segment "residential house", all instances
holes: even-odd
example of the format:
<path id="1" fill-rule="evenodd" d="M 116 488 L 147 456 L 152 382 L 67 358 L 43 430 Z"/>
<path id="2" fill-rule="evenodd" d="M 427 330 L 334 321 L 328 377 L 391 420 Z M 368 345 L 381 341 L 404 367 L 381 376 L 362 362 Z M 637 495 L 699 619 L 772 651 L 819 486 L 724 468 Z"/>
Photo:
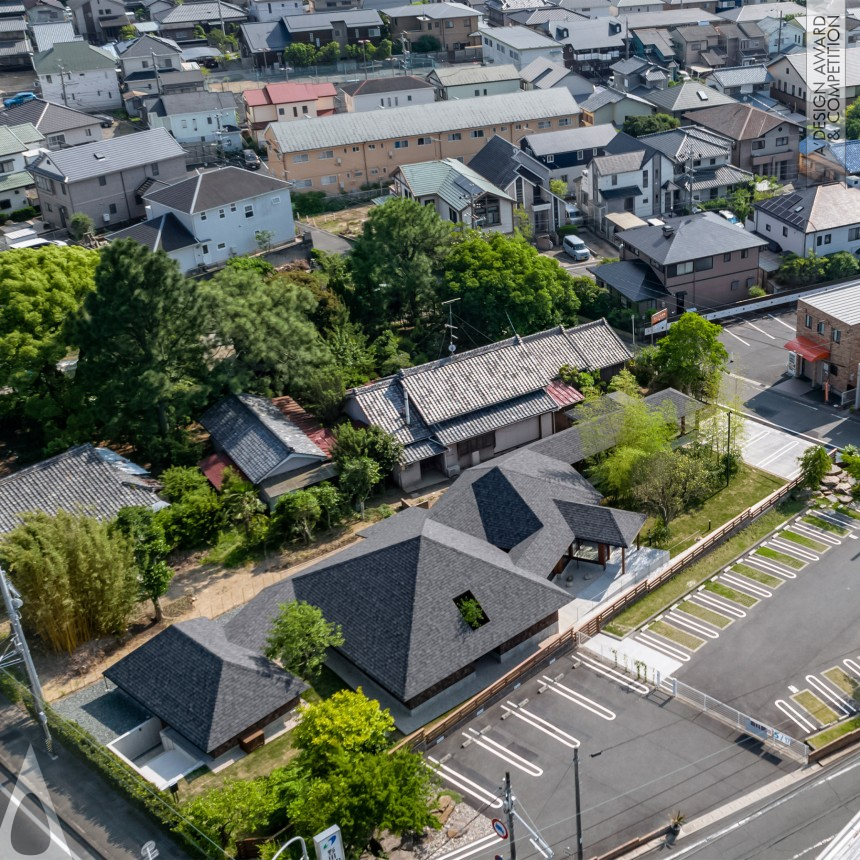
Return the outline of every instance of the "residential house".
<path id="1" fill-rule="evenodd" d="M 269 152 L 269 168 L 276 176 L 293 182 L 296 188 L 317 188 L 332 194 L 355 190 L 365 183 L 383 182 L 401 165 L 451 157 L 469 160 L 493 134 L 500 134 L 515 144 L 534 129 L 554 129 L 576 125 L 579 110 L 570 94 L 562 89 L 484 97 L 460 102 L 437 102 L 413 111 L 410 107 L 398 107 L 372 113 L 339 114 L 331 117 L 313 119 L 300 123 L 272 123 L 264 133 Z"/>
<path id="2" fill-rule="evenodd" d="M 800 146 L 800 171 L 806 178 L 807 183 L 826 183 L 836 181 L 845 181 L 860 174 L 860 140 L 849 140 L 841 142 L 833 142 L 814 140 L 811 136 L 807 136 Z M 855 184 L 852 179 L 849 184 Z"/>
<path id="3" fill-rule="evenodd" d="M 145 98 L 155 95 L 172 95 L 188 93 L 201 93 L 205 91 L 205 79 L 202 71 L 192 63 L 183 63 L 181 69 L 146 70 L 130 73 L 124 80 L 125 91 L 122 96 L 125 109 L 131 117 L 138 117 Z"/>
<path id="4" fill-rule="evenodd" d="M 165 72 L 182 68 L 182 49 L 174 40 L 150 34 L 145 34 L 133 40 L 118 43 L 115 47 L 123 80 L 142 72 L 147 72 L 154 80 L 156 71 Z M 138 76 L 133 80 L 139 80 Z"/>
<path id="5" fill-rule="evenodd" d="M 645 28 L 669 28 L 695 24 L 710 25 L 723 21 L 722 15 L 717 15 L 696 7 L 674 7 L 654 12 L 631 13 L 618 17 L 630 33 Z"/>
<path id="6" fill-rule="evenodd" d="M 564 47 L 564 61 L 568 68 L 595 81 L 605 81 L 609 78 L 609 67 L 623 56 L 626 44 L 627 36 L 623 29 L 623 23 L 618 19 L 609 17 L 592 20 L 585 22 L 571 21 L 563 26 L 561 22 L 554 22 L 554 38 Z"/>
<path id="7" fill-rule="evenodd" d="M 661 113 L 680 118 L 689 111 L 721 105 L 736 103 L 734 99 L 714 89 L 706 87 L 703 83 L 690 81 L 676 86 L 663 89 L 639 89 L 634 93 L 653 105 L 655 113 Z"/>
<path id="8" fill-rule="evenodd" d="M 716 62 L 707 64 L 718 67 L 727 66 L 748 66 L 764 63 L 768 60 L 767 38 L 756 22 L 749 20 L 739 20 L 733 23 L 722 23 L 717 26 L 719 36 Z"/>
<path id="9" fill-rule="evenodd" d="M 235 759 L 241 751 L 251 751 L 286 730 L 285 717 L 297 708 L 308 685 L 248 647 L 227 640 L 224 624 L 200 617 L 170 625 L 106 669 L 103 676 L 122 691 L 149 718 L 108 744 L 108 749 L 157 788 L 164 791 L 190 772 L 224 757 L 222 764 Z M 122 711 L 129 713 L 128 702 Z"/>
<path id="10" fill-rule="evenodd" d="M 557 379 L 562 365 L 609 374 L 628 360 L 631 355 L 604 319 L 567 329 L 560 327 L 523 337 L 518 336 L 412 368 L 347 392 L 345 411 L 356 423 L 380 426 L 405 446 L 394 478 L 407 491 L 419 485 L 423 479 L 450 477 L 471 466 L 563 429 L 570 423 L 563 412 L 583 397 L 579 392 Z"/>
<path id="11" fill-rule="evenodd" d="M 242 7 L 219 0 L 204 0 L 204 2 L 192 2 L 176 5 L 166 11 L 154 13 L 152 17 L 158 25 L 158 35 L 177 41 L 190 41 L 196 38 L 195 32 L 198 25 L 206 31 L 228 25 L 238 25 L 248 21 L 248 14 Z"/>
<path id="12" fill-rule="evenodd" d="M 252 61 L 252 66 L 258 69 L 271 67 L 274 71 L 283 68 L 283 57 L 284 51 L 291 42 L 291 38 L 285 26 L 283 18 L 273 22 L 254 22 L 242 24 L 239 30 L 239 48 L 241 57 Z"/>
<path id="13" fill-rule="evenodd" d="M 384 10 L 389 22 L 390 38 L 396 42 L 405 40 L 411 46 L 424 37 L 431 37 L 439 42 L 439 50 L 449 52 L 451 60 L 480 59 L 479 42 L 476 37 L 482 18 L 479 12 L 467 5 L 454 2 L 436 2 L 427 4 L 395 6 Z"/>
<path id="14" fill-rule="evenodd" d="M 332 12 L 337 11 L 341 11 L 345 9 L 359 9 L 362 5 L 362 0 L 313 0 L 313 9 L 317 12 L 328 11 Z"/>
<path id="15" fill-rule="evenodd" d="M 613 290 L 622 303 L 637 305 L 640 313 L 646 308 L 665 307 L 673 315 L 696 309 L 703 312 L 723 307 L 747 297 L 748 289 L 760 284 L 759 253 L 767 244 L 765 240 L 731 224 L 716 213 L 706 212 L 677 218 L 663 218 L 661 224 L 644 226 L 619 232 L 616 237 L 621 243 L 621 262 L 633 263 L 632 267 L 594 267 L 593 272 L 598 282 Z M 645 276 L 643 266 L 648 268 L 653 277 L 641 282 L 651 295 L 631 302 L 620 283 L 636 283 L 636 275 L 627 269 L 637 269 Z M 654 293 L 656 281 L 665 289 L 662 299 Z"/>
<path id="16" fill-rule="evenodd" d="M 603 124 L 525 136 L 519 144 L 523 150 L 548 168 L 552 178 L 566 182 L 572 187 L 593 158 L 604 155 L 608 144 L 619 134 L 613 124 Z"/>
<path id="17" fill-rule="evenodd" d="M 559 8 L 591 18 L 597 18 L 610 16 L 611 5 L 610 0 L 554 0 L 554 4 Z"/>
<path id="18" fill-rule="evenodd" d="M 670 64 L 677 64 L 674 47 L 672 43 L 669 29 L 664 27 L 643 27 L 630 32 L 628 37 L 632 53 L 635 57 L 643 59 L 660 66 L 666 66 Z"/>
<path id="19" fill-rule="evenodd" d="M 517 201 L 517 207 L 523 209 L 528 216 L 532 233 L 537 236 L 543 236 L 557 231 L 566 221 L 564 201 L 550 190 L 552 174 L 549 168 L 529 154 L 501 136 L 495 134 L 470 161 L 469 166 L 487 180 L 503 190 L 508 195 Z"/>
<path id="20" fill-rule="evenodd" d="M 487 66 L 455 66 L 448 68 L 434 68 L 426 77 L 426 81 L 434 87 L 436 100 L 449 101 L 518 92 L 520 88 L 520 73 L 513 64 L 494 64 Z"/>
<path id="21" fill-rule="evenodd" d="M 737 100 L 741 100 L 745 96 L 768 96 L 770 91 L 771 78 L 766 66 L 763 64 L 729 67 L 714 70 L 705 80 L 705 85 Z"/>
<path id="22" fill-rule="evenodd" d="M 786 0 L 782 2 L 764 3 L 754 3 L 738 6 L 732 9 L 725 10 L 719 14 L 725 20 L 735 22 L 742 22 L 746 21 L 757 22 L 766 18 L 792 15 L 797 16 L 803 16 L 807 14 L 807 7 Z"/>
<path id="23" fill-rule="evenodd" d="M 802 50 L 806 44 L 806 28 L 795 18 L 786 21 L 783 15 L 778 14 L 764 18 L 756 22 L 763 33 L 766 41 L 768 56 L 773 57 L 789 52 Z"/>
<path id="24" fill-rule="evenodd" d="M 381 38 L 383 22 L 377 10 L 347 10 L 332 12 L 312 13 L 299 16 L 289 16 L 282 19 L 282 24 L 286 30 L 291 44 L 304 43 L 320 47 L 331 42 L 336 42 L 343 48 L 349 45 L 355 45 L 364 40 L 377 44 Z"/>
<path id="25" fill-rule="evenodd" d="M 537 31 L 545 35 L 549 35 L 552 27 L 553 22 L 561 20 L 587 20 L 589 16 L 579 12 L 574 13 L 560 7 L 553 6 L 548 8 L 515 10 L 506 14 L 506 26 L 523 26 Z"/>
<path id="26" fill-rule="evenodd" d="M 595 87 L 591 81 L 579 74 L 568 69 L 563 62 L 557 62 L 542 57 L 534 60 L 519 72 L 522 90 L 547 89 L 562 87 L 568 90 L 578 102 L 584 101 L 594 93 Z"/>
<path id="27" fill-rule="evenodd" d="M 659 12 L 663 11 L 665 5 L 664 0 L 612 0 L 610 8 L 610 14 L 614 16 L 624 15 L 647 12 Z"/>
<path id="28" fill-rule="evenodd" d="M 250 19 L 259 22 L 271 22 L 278 21 L 285 16 L 300 15 L 309 12 L 310 6 L 305 0 L 249 0 L 247 6 Z"/>
<path id="29" fill-rule="evenodd" d="M 25 0 L 24 5 L 26 9 L 25 16 L 27 21 L 31 26 L 52 23 L 64 23 L 68 21 L 65 4 L 59 0 Z"/>
<path id="30" fill-rule="evenodd" d="M 76 31 L 87 40 L 95 44 L 101 45 L 118 39 L 121 28 L 134 21 L 134 15 L 127 10 L 125 4 L 119 0 L 67 0 L 66 5 L 71 11 Z"/>
<path id="31" fill-rule="evenodd" d="M 685 120 L 709 130 L 732 142 L 731 164 L 758 176 L 771 176 L 783 182 L 795 181 L 798 173 L 798 153 L 802 127 L 775 114 L 770 114 L 745 104 L 730 104 L 721 106 L 693 111 L 684 115 Z"/>
<path id="32" fill-rule="evenodd" d="M 33 64 L 39 83 L 42 98 L 85 111 L 113 110 L 122 107 L 115 57 L 106 50 L 94 47 L 82 41 L 55 44 L 50 50 L 33 55 Z"/>
<path id="33" fill-rule="evenodd" d="M 598 87 L 590 97 L 580 104 L 581 113 L 580 118 L 581 126 L 593 126 L 605 124 L 612 124 L 620 128 L 628 116 L 651 116 L 654 112 L 654 107 L 642 97 L 610 88 Z"/>
<path id="34" fill-rule="evenodd" d="M 248 125 L 258 142 L 263 142 L 263 134 L 268 125 L 273 122 L 286 122 L 335 114 L 336 89 L 332 83 L 310 84 L 285 82 L 267 84 L 260 89 L 246 90 L 242 94 Z"/>
<path id="35" fill-rule="evenodd" d="M 685 69 L 702 66 L 713 67 L 725 64 L 725 57 L 717 54 L 719 34 L 714 25 L 700 25 L 696 24 L 672 28 L 669 32 L 669 38 L 674 50 L 676 61 Z"/>
<path id="36" fill-rule="evenodd" d="M 165 128 L 177 141 L 185 146 L 204 143 L 215 143 L 225 152 L 241 150 L 242 146 L 241 132 L 237 125 L 236 104 L 233 94 L 229 92 L 202 92 L 194 93 L 154 96 L 143 101 L 142 119 L 147 128 Z"/>
<path id="37" fill-rule="evenodd" d="M 201 462 L 201 468 L 216 488 L 220 490 L 224 470 L 229 467 L 253 484 L 270 509 L 274 508 L 279 498 L 290 492 L 319 483 L 335 476 L 338 470 L 331 461 L 331 453 L 335 440 L 331 431 L 324 428 L 291 397 L 266 398 L 243 393 L 222 398 L 201 417 L 200 422 L 209 433 L 216 453 Z"/>
<path id="38" fill-rule="evenodd" d="M 678 64 L 673 61 L 665 67 L 657 65 L 648 60 L 634 56 L 619 61 L 610 66 L 611 76 L 609 80 L 611 88 L 625 93 L 638 92 L 642 89 L 667 89 L 670 82 L 674 82 L 678 75 Z"/>
<path id="39" fill-rule="evenodd" d="M 807 95 L 807 53 L 799 52 L 774 59 L 767 67 L 773 79 L 771 87 L 771 96 L 786 105 L 792 110 L 805 114 Z M 844 98 L 847 104 L 853 103 L 860 91 L 860 46 L 846 48 L 844 56 L 845 60 L 844 72 L 845 88 Z"/>
<path id="40" fill-rule="evenodd" d="M 423 206 L 431 206 L 443 220 L 480 230 L 510 234 L 515 230 L 514 211 L 517 201 L 471 168 L 452 158 L 402 166 L 394 173 L 389 191 L 392 196 L 416 200 Z"/>
<path id="41" fill-rule="evenodd" d="M 26 513 L 37 512 L 54 515 L 61 510 L 70 513 L 81 511 L 102 520 L 112 519 L 122 508 L 136 506 L 156 508 L 164 506 L 157 494 L 160 485 L 147 477 L 147 471 L 110 450 L 86 443 L 17 471 L 0 479 L 0 532 L 9 532 L 19 524 Z"/>
<path id="42" fill-rule="evenodd" d="M 165 250 L 186 273 L 202 267 L 220 266 L 232 257 L 248 255 L 259 250 L 260 242 L 259 231 L 268 231 L 268 245 L 279 246 L 296 238 L 289 185 L 262 172 L 251 172 L 238 167 L 230 166 L 176 179 L 171 183 L 160 181 L 143 191 L 147 220 L 110 235 L 108 239 L 132 238 L 153 250 Z"/>
<path id="43" fill-rule="evenodd" d="M 788 367 L 795 377 L 808 378 L 814 386 L 827 386 L 827 394 L 841 395 L 857 387 L 857 371 L 860 359 L 860 286 L 857 282 L 816 295 L 805 295 L 797 299 L 796 336 L 784 346 L 793 353 Z"/>
<path id="44" fill-rule="evenodd" d="M 391 77 L 375 78 L 353 82 L 342 83 L 338 86 L 339 96 L 347 113 L 377 110 L 403 106 L 414 106 L 432 104 L 436 99 L 436 92 L 432 84 L 421 78 L 409 75 Z"/>
<path id="45" fill-rule="evenodd" d="M 537 58 L 547 58 L 552 60 L 561 61 L 565 54 L 563 47 L 554 39 L 540 34 L 529 28 L 518 26 L 495 28 L 481 26 L 479 30 L 483 53 L 484 62 L 512 65 L 519 71 Z"/>
<path id="46" fill-rule="evenodd" d="M 664 10 L 696 8 L 711 13 L 717 13 L 717 6 L 722 6 L 725 0 L 664 0 Z"/>
<path id="47" fill-rule="evenodd" d="M 32 124 L 45 138 L 43 146 L 54 150 L 102 139 L 103 133 L 98 119 L 81 111 L 42 99 L 33 99 L 19 105 L 0 111 L 0 126 L 12 126 L 27 122 Z"/>
<path id="48" fill-rule="evenodd" d="M 41 207 L 41 217 L 50 227 L 67 228 L 72 214 L 82 212 L 92 218 L 98 228 L 122 224 L 144 215 L 143 193 L 157 180 L 166 181 L 183 176 L 186 171 L 185 150 L 163 127 L 74 147 L 43 155 L 29 168 L 34 178 Z"/>
<path id="49" fill-rule="evenodd" d="M 755 203 L 755 232 L 778 245 L 782 252 L 791 252 L 803 257 L 811 253 L 822 256 L 844 251 L 855 254 L 860 250 L 860 189 L 837 182 L 807 188 Z"/>
<path id="50" fill-rule="evenodd" d="M 507 16 L 512 12 L 524 10 L 552 9 L 552 4 L 544 0 L 487 0 L 483 5 L 487 23 L 492 27 L 499 28 L 511 25 Z"/>
<path id="51" fill-rule="evenodd" d="M 28 171 L 29 164 L 39 157 L 45 138 L 30 122 L 16 125 L 0 126 L 0 212 L 7 214 L 30 205 L 33 194 L 34 182 Z"/>
<path id="52" fill-rule="evenodd" d="M 49 50 L 57 43 L 76 41 L 83 38 L 76 35 L 72 21 L 63 21 L 27 25 L 35 53 Z"/>

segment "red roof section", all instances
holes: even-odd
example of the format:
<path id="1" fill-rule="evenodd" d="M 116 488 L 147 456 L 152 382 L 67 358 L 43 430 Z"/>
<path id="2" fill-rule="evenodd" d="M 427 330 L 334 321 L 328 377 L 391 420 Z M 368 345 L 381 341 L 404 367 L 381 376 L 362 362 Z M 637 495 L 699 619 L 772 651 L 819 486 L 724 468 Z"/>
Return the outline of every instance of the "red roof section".
<path id="1" fill-rule="evenodd" d="M 231 468 L 241 477 L 246 481 L 247 478 L 226 453 L 215 453 L 202 460 L 198 465 L 201 471 L 216 490 L 221 490 L 225 468 Z"/>
<path id="2" fill-rule="evenodd" d="M 284 415 L 300 430 L 329 456 L 335 442 L 335 437 L 331 430 L 322 427 L 314 416 L 305 411 L 295 400 L 288 396 L 272 398 L 272 402 L 280 412 Z"/>
<path id="3" fill-rule="evenodd" d="M 797 353 L 807 360 L 814 362 L 827 357 L 831 354 L 828 347 L 820 345 L 808 338 L 803 336 L 798 336 L 785 344 L 783 347 Z"/>
<path id="4" fill-rule="evenodd" d="M 565 407 L 579 402 L 584 399 L 583 395 L 576 389 L 560 380 L 554 380 L 548 384 L 545 390 L 554 401 L 561 407 Z"/>
<path id="5" fill-rule="evenodd" d="M 320 98 L 336 97 L 336 89 L 332 83 L 310 84 L 283 82 L 268 85 L 261 89 L 247 90 L 243 92 L 243 98 L 248 106 L 260 106 L 274 104 L 314 101 Z"/>

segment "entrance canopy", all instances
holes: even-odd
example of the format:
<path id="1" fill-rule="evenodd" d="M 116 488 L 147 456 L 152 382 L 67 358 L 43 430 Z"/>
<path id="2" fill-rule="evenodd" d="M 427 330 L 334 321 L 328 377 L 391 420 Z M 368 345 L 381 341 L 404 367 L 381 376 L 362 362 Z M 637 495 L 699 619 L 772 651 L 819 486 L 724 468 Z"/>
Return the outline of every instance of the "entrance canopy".
<path id="1" fill-rule="evenodd" d="M 806 360 L 814 362 L 829 357 L 830 351 L 828 347 L 820 345 L 810 339 L 803 336 L 798 336 L 785 344 L 783 347 L 802 356 Z"/>

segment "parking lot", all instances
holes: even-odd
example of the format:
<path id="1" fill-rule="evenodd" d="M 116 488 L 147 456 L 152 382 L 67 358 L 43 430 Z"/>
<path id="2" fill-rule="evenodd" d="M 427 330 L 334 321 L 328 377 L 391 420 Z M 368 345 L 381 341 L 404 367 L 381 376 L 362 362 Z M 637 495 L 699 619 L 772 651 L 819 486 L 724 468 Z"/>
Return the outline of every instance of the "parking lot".
<path id="1" fill-rule="evenodd" d="M 788 352 L 783 345 L 794 337 L 796 312 L 792 310 L 763 314 L 753 317 L 722 322 L 723 332 L 720 339 L 730 355 L 730 372 L 745 378 L 768 386 L 776 384 L 788 378 Z"/>

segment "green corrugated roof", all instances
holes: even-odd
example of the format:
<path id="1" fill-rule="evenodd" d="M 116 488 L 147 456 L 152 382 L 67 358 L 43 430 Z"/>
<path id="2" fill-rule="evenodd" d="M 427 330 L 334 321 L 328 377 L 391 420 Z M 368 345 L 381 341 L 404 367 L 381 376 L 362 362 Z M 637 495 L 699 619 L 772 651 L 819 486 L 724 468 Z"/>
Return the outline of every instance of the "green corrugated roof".
<path id="1" fill-rule="evenodd" d="M 117 60 L 107 51 L 90 45 L 82 41 L 55 44 L 50 50 L 36 53 L 33 58 L 33 64 L 37 75 L 60 73 L 61 69 L 67 72 L 82 72 L 90 70 L 116 68 Z"/>
<path id="2" fill-rule="evenodd" d="M 0 126 L 0 156 L 10 155 L 20 153 L 33 148 L 37 144 L 45 140 L 44 136 L 29 122 L 13 126 Z"/>
<path id="3" fill-rule="evenodd" d="M 400 171 L 414 196 L 419 197 L 430 195 L 437 195 L 458 211 L 469 205 L 470 198 L 469 183 L 478 188 L 481 193 L 489 193 L 506 200 L 514 200 L 510 196 L 476 172 L 455 159 L 446 158 L 441 160 L 401 166 Z"/>
<path id="4" fill-rule="evenodd" d="M 0 193 L 8 192 L 30 186 L 35 184 L 29 172 L 23 171 L 22 172 L 12 173 L 6 175 L 0 176 Z"/>

